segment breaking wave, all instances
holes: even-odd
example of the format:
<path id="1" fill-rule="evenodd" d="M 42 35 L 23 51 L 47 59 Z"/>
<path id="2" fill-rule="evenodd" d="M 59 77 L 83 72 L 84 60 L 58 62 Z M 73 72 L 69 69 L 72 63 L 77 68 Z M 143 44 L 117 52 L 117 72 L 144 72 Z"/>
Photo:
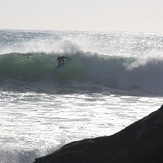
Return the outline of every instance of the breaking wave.
<path id="1" fill-rule="evenodd" d="M 163 67 L 163 60 L 160 58 L 153 58 L 148 56 L 148 59 L 144 58 L 125 57 L 115 56 L 99 55 L 96 53 L 77 51 L 73 53 L 69 53 L 61 54 L 71 57 L 72 59 L 71 61 L 67 61 L 63 67 L 59 69 L 56 68 L 57 64 L 57 57 L 60 55 L 56 53 L 15 53 L 5 54 L 0 56 L 0 77 L 1 87 L 4 87 L 4 83 L 7 83 L 8 86 L 16 82 L 15 86 L 24 86 L 31 85 L 38 86 L 42 82 L 41 88 L 46 88 L 50 83 L 56 86 L 60 85 L 62 88 L 68 85 L 74 86 L 73 88 L 77 89 L 74 83 L 89 85 L 95 85 L 99 87 L 104 87 L 112 89 L 139 90 L 152 93 L 163 93 L 163 89 L 162 85 L 163 81 L 163 77 L 162 73 Z M 24 85 L 21 83 L 25 83 Z"/>

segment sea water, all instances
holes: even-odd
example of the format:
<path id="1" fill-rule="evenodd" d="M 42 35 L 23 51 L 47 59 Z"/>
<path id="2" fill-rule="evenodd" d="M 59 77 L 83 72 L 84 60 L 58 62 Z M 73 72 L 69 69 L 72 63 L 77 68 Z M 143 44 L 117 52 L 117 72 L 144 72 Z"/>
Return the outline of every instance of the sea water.
<path id="1" fill-rule="evenodd" d="M 163 35 L 154 33 L 94 32 L 62 31 L 35 31 L 1 30 L 0 33 L 0 147 L 0 163 L 30 163 L 34 162 L 35 158 L 43 156 L 52 152 L 67 143 L 86 138 L 92 138 L 100 136 L 109 136 L 119 131 L 134 122 L 156 110 L 162 105 L 163 95 Z M 72 61 L 66 60 L 63 68 L 57 69 L 57 57 L 62 55 L 70 57 Z"/>

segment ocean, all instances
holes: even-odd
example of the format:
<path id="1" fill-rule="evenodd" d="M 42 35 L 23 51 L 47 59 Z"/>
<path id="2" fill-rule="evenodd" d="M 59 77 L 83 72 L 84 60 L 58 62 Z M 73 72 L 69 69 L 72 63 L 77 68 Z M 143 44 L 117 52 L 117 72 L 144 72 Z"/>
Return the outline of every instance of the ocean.
<path id="1" fill-rule="evenodd" d="M 151 33 L 107 32 L 90 32 L 68 31 L 46 31 L 12 30 L 0 30 L 0 147 L 0 163 L 33 163 L 35 158 L 43 156 L 54 151 L 67 143 L 86 138 L 91 138 L 101 136 L 109 136 L 121 130 L 136 121 L 156 110 L 162 105 L 163 95 L 163 34 Z M 57 68 L 57 56 L 67 56 L 73 60 L 66 59 L 63 67 Z"/>

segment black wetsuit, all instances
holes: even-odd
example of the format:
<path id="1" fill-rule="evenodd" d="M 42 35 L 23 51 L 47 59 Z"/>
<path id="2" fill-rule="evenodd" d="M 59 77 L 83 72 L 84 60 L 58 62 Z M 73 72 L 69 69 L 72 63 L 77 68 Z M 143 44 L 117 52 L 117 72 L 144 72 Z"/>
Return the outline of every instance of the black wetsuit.
<path id="1" fill-rule="evenodd" d="M 58 66 L 62 65 L 63 63 L 64 65 L 65 60 L 63 59 L 70 59 L 71 61 L 71 58 L 63 56 L 61 56 L 57 58 L 58 62 Z"/>

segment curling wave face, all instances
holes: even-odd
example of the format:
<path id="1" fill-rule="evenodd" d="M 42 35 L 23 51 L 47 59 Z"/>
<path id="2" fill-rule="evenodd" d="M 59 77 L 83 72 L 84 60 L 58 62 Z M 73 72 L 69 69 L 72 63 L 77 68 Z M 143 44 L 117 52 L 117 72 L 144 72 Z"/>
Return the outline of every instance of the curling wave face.
<path id="1" fill-rule="evenodd" d="M 163 60 L 162 53 L 163 49 L 162 40 L 163 36 L 158 34 L 126 33 L 103 33 L 59 31 L 24 31 L 4 30 L 0 30 L 0 85 L 1 89 L 14 89 L 18 90 L 26 89 L 44 91 L 62 89 L 63 93 L 67 88 L 71 88 L 70 92 L 80 90 L 87 90 L 94 91 L 106 89 L 112 90 L 116 90 L 119 92 L 122 90 L 144 92 L 151 94 L 163 94 L 163 89 L 162 85 L 163 81 L 162 73 L 163 65 Z M 72 58 L 72 61 L 67 61 L 65 65 L 60 69 L 56 70 L 57 62 L 57 56 L 64 55 Z"/>
<path id="2" fill-rule="evenodd" d="M 89 85 L 95 85 L 99 87 L 104 87 L 112 89 L 140 90 L 148 92 L 163 93 L 163 89 L 160 89 L 162 85 L 163 81 L 162 71 L 163 67 L 163 60 L 154 58 L 146 59 L 130 57 L 98 55 L 97 53 L 93 54 L 89 52 L 76 51 L 75 53 L 68 53 L 62 54 L 72 58 L 72 61 L 67 61 L 65 65 L 60 69 L 56 69 L 57 63 L 57 59 L 58 54 L 52 53 L 13 53 L 2 55 L 0 57 L 0 77 L 1 86 L 4 86 L 4 83 L 15 84 L 20 86 L 20 82 L 25 84 L 27 87 L 27 83 L 31 86 L 32 84 L 36 85 L 42 83 L 46 85 L 50 83 L 54 85 L 60 85 L 62 88 L 67 86 L 65 85 L 70 85 L 76 89 L 78 88 L 74 83 Z"/>

